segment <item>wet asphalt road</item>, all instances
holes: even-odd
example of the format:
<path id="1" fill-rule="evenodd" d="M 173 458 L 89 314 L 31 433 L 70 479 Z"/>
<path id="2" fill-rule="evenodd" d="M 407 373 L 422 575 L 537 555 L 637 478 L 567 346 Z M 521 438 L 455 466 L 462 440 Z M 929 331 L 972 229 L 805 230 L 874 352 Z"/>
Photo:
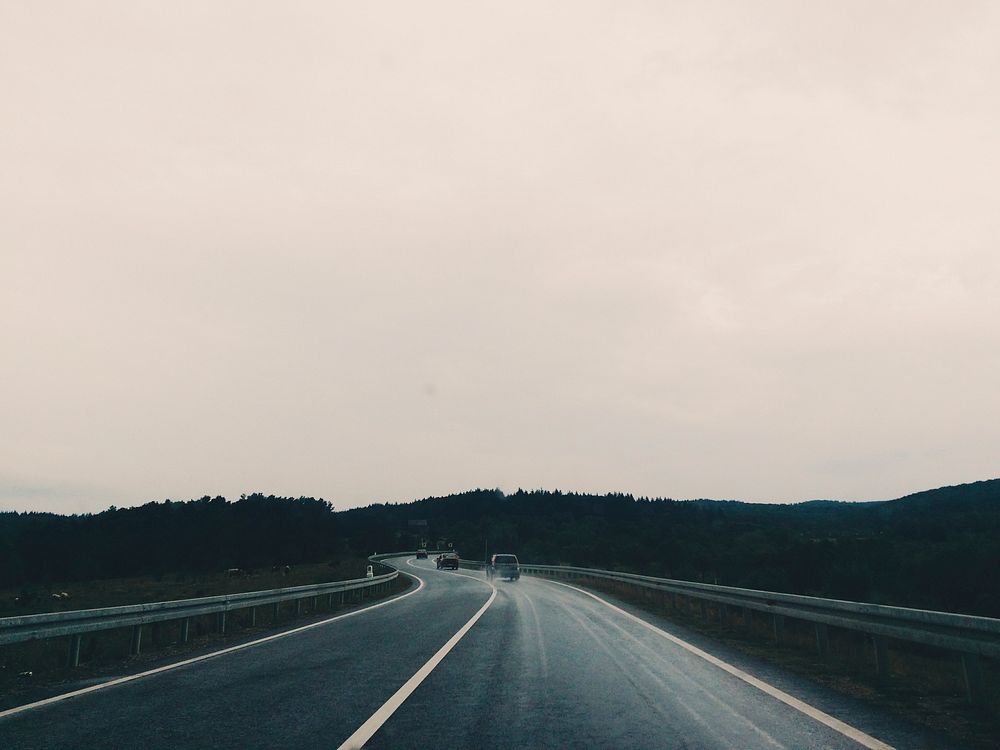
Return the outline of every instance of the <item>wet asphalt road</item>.
<path id="1" fill-rule="evenodd" d="M 479 620 L 365 745 L 370 748 L 509 748 L 513 747 L 730 748 L 857 748 L 862 746 L 587 596 L 557 583 L 524 577 L 518 582 L 496 581 L 497 597 Z M 337 748 L 371 716 L 487 602 L 493 590 L 480 573 L 436 571 L 427 561 L 398 561 L 401 569 L 419 575 L 426 585 L 405 599 L 243 650 L 0 719 L 0 747 L 5 750 L 71 748 Z M 643 617 L 890 745 L 901 748 L 955 747 L 800 679 L 719 649 L 668 623 Z"/>

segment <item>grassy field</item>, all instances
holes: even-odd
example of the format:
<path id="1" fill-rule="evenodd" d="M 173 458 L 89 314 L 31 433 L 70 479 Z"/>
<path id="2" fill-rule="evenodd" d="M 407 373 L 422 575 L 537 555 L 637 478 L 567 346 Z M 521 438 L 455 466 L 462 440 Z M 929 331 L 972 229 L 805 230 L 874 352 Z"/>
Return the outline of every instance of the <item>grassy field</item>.
<path id="1" fill-rule="evenodd" d="M 152 577 L 127 578 L 91 581 L 60 582 L 26 588 L 0 589 L 0 617 L 42 612 L 54 612 L 142 603 L 177 600 L 232 593 L 279 588 L 365 577 L 367 562 L 364 558 L 353 558 L 330 563 L 292 566 L 286 574 L 283 567 L 275 571 L 268 569 L 251 572 L 247 575 L 231 575 L 225 571 L 206 573 L 178 573 Z M 54 599 L 52 594 L 68 594 L 67 598 Z"/>
<path id="2" fill-rule="evenodd" d="M 180 643 L 180 622 L 166 622 L 143 627 L 142 654 L 129 656 L 130 628 L 102 631 L 85 636 L 82 643 L 80 667 L 66 667 L 69 637 L 55 638 L 0 647 L 0 706 L 16 705 L 63 682 L 106 678 L 143 664 L 284 626 L 296 620 L 314 618 L 340 609 L 347 610 L 361 604 L 349 598 L 343 605 L 336 599 L 331 610 L 325 595 L 316 601 L 305 599 L 299 612 L 293 603 L 286 602 L 276 610 L 270 606 L 257 608 L 255 623 L 251 623 L 249 609 L 229 613 L 225 634 L 218 633 L 216 617 L 210 615 L 191 619 L 190 642 Z M 286 573 L 283 568 L 242 575 L 231 575 L 225 571 L 205 574 L 176 574 L 154 577 L 77 582 L 38 588 L 26 604 L 13 601 L 29 592 L 8 590 L 1 591 L 0 617 L 39 612 L 61 611 L 173 600 L 364 578 L 368 561 L 361 557 L 329 563 L 294 566 Z M 390 596 L 409 587 L 411 580 L 402 575 L 392 590 L 383 596 Z M 53 599 L 51 593 L 69 593 L 69 598 Z"/>

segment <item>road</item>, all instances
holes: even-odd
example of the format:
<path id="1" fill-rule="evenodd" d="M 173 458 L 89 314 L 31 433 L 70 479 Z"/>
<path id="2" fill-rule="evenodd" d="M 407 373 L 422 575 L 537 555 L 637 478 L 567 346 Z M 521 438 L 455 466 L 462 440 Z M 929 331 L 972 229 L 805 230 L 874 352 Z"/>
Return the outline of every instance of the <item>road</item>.
<path id="1" fill-rule="evenodd" d="M 764 748 L 954 747 L 795 677 L 722 650 L 647 614 L 636 620 L 629 607 L 602 594 L 598 598 L 559 583 L 528 578 L 491 585 L 478 573 L 437 571 L 426 561 L 398 560 L 398 567 L 419 577 L 423 585 L 404 597 L 297 633 L 151 676 L 0 717 L 0 745 L 4 750 L 107 747 L 152 750 L 184 748 L 339 748 L 350 739 L 369 748 L 509 748 L 513 747 Z"/>

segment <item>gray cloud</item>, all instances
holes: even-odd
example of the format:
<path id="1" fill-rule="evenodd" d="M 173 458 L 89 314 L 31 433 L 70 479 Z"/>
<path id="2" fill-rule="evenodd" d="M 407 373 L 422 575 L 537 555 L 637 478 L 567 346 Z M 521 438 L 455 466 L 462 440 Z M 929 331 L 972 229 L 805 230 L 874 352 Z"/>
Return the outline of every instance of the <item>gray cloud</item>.
<path id="1" fill-rule="evenodd" d="M 998 13 L 991 3 L 734 3 L 439 3 L 360 7 L 345 3 L 180 3 L 162 7 L 103 1 L 89 5 L 0 3 L 0 163 L 0 344 L 2 367 L 0 470 L 49 494 L 1 490 L 0 507 L 78 510 L 83 486 L 87 507 L 256 490 L 324 496 L 342 506 L 484 486 L 537 487 L 770 500 L 884 497 L 995 474 L 1000 264 L 995 248 L 1000 167 Z"/>

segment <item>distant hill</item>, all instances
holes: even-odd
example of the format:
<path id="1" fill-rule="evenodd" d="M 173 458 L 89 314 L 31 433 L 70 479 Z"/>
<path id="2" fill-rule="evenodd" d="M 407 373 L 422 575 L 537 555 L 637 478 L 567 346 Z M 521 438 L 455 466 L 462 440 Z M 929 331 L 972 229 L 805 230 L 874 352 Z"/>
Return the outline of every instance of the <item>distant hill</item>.
<path id="1" fill-rule="evenodd" d="M 953 509 L 957 507 L 987 509 L 991 507 L 995 509 L 1000 503 L 1000 479 L 991 479 L 918 492 L 889 502 L 897 509 L 927 508 L 949 506 Z"/>
<path id="2" fill-rule="evenodd" d="M 1000 582 L 994 572 L 1000 568 L 1000 479 L 920 492 L 897 500 L 864 503 L 821 500 L 794 504 L 758 504 L 733 501 L 650 499 L 621 494 L 595 495 L 537 490 L 505 495 L 497 490 L 479 490 L 396 505 L 374 505 L 337 514 L 341 530 L 353 545 L 377 532 L 380 549 L 411 549 L 422 541 L 452 543 L 465 558 L 482 559 L 486 545 L 490 551 L 511 551 L 532 562 L 602 567 L 690 580 L 1000 617 Z M 426 527 L 410 525 L 410 521 L 426 521 Z"/>
<path id="3" fill-rule="evenodd" d="M 231 503 L 223 498 L 157 503 L 81 516 L 28 513 L 0 513 L 0 586 L 32 586 L 54 581 L 330 560 L 342 555 L 414 549 L 422 543 L 453 545 L 465 558 L 482 559 L 487 552 L 516 552 L 523 560 L 609 568 L 689 580 L 1000 617 L 1000 479 L 919 492 L 896 500 L 865 503 L 820 500 L 784 505 L 733 501 L 652 499 L 617 493 L 598 495 L 541 490 L 511 493 L 482 489 L 399 504 L 379 504 L 338 512 L 324 500 L 251 495 Z"/>

